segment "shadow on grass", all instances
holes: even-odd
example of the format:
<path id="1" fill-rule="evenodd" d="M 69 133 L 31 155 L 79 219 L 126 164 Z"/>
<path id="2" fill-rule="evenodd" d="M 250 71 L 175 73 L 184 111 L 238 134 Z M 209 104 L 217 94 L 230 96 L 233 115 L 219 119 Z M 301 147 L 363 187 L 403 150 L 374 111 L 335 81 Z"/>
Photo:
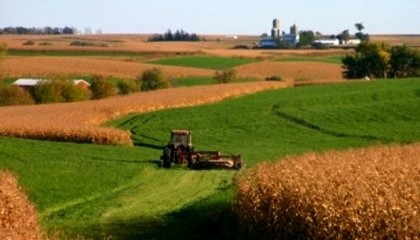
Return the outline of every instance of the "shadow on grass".
<path id="1" fill-rule="evenodd" d="M 187 206 L 175 212 L 160 216 L 148 217 L 141 218 L 124 221 L 110 223 L 103 227 L 106 236 L 110 236 L 114 239 L 205 239 L 211 240 L 214 239 L 238 239 L 238 226 L 236 217 L 233 211 L 232 204 L 229 200 L 231 193 L 229 189 L 223 189 L 222 191 L 210 197 Z"/>

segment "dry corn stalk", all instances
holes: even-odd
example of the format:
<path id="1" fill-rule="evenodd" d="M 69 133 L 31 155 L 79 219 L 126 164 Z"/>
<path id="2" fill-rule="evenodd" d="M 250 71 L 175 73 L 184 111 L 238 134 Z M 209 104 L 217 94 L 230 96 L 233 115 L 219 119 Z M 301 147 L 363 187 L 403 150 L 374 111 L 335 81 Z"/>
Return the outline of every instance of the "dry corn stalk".
<path id="1" fill-rule="evenodd" d="M 333 151 L 321 155 L 317 154 L 309 154 L 299 157 L 288 157 L 276 163 L 263 163 L 240 177 L 237 183 L 237 198 L 239 215 L 244 225 L 253 231 L 264 233 L 267 238 L 281 239 L 287 236 L 302 237 L 306 239 L 420 239 L 420 143 L 404 146 L 385 146 L 342 152 Z"/>

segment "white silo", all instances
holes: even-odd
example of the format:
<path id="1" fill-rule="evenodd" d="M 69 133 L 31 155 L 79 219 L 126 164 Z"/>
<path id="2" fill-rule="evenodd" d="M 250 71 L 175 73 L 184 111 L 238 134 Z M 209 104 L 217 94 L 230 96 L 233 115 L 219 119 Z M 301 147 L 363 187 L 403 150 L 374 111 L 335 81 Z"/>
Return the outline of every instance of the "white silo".
<path id="1" fill-rule="evenodd" d="M 276 18 L 276 19 L 273 20 L 273 27 L 271 32 L 272 38 L 276 38 L 280 37 L 280 20 Z"/>

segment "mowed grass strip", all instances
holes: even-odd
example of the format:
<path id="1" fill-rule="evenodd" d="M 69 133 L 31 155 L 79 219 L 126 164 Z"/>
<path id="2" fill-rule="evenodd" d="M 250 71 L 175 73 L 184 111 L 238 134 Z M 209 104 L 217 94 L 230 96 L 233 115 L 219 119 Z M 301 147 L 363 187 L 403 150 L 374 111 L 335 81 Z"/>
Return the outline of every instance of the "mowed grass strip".
<path id="1" fill-rule="evenodd" d="M 62 235 L 59 239 L 75 238 L 79 235 L 94 239 L 101 239 L 105 235 L 131 239 L 140 236 L 163 236 L 158 239 L 167 239 L 171 236 L 157 230 L 168 218 L 172 218 L 169 213 L 186 210 L 190 206 L 205 199 L 209 200 L 228 187 L 235 172 L 226 170 L 201 171 L 190 171 L 184 168 L 174 168 L 169 170 L 161 169 L 159 163 L 160 150 L 131 147 L 103 146 L 18 139 L 0 137 L 0 159 L 0 170 L 7 169 L 19 176 L 19 181 L 31 199 L 35 204 L 44 230 L 53 234 L 60 231 Z M 177 229 L 181 226 L 177 225 L 173 228 L 169 227 L 171 233 L 181 234 Z M 152 228 L 156 224 L 157 229 Z M 150 229 L 155 232 L 149 233 Z"/>
<path id="2" fill-rule="evenodd" d="M 257 61 L 253 59 L 241 58 L 224 57 L 202 56 L 188 56 L 186 57 L 181 57 L 167 58 L 153 61 L 149 61 L 148 63 L 161 65 L 178 66 L 209 69 L 219 70 L 223 70 L 250 63 Z"/>

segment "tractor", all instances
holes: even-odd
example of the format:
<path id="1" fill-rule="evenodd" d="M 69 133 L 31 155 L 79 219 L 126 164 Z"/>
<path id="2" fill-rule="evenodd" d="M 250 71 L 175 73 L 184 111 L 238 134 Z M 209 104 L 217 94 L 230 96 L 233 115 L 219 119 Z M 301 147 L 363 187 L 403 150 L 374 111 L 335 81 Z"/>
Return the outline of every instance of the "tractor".
<path id="1" fill-rule="evenodd" d="M 187 130 L 172 130 L 170 135 L 170 139 L 169 143 L 165 147 L 163 151 L 163 155 L 161 156 L 162 164 L 163 168 L 170 168 L 172 163 L 179 165 L 186 165 L 190 168 L 198 169 L 212 167 L 220 167 L 234 169 L 240 169 L 242 166 L 242 162 L 241 155 L 234 155 L 222 154 L 218 151 L 195 151 L 192 142 L 192 132 Z"/>

